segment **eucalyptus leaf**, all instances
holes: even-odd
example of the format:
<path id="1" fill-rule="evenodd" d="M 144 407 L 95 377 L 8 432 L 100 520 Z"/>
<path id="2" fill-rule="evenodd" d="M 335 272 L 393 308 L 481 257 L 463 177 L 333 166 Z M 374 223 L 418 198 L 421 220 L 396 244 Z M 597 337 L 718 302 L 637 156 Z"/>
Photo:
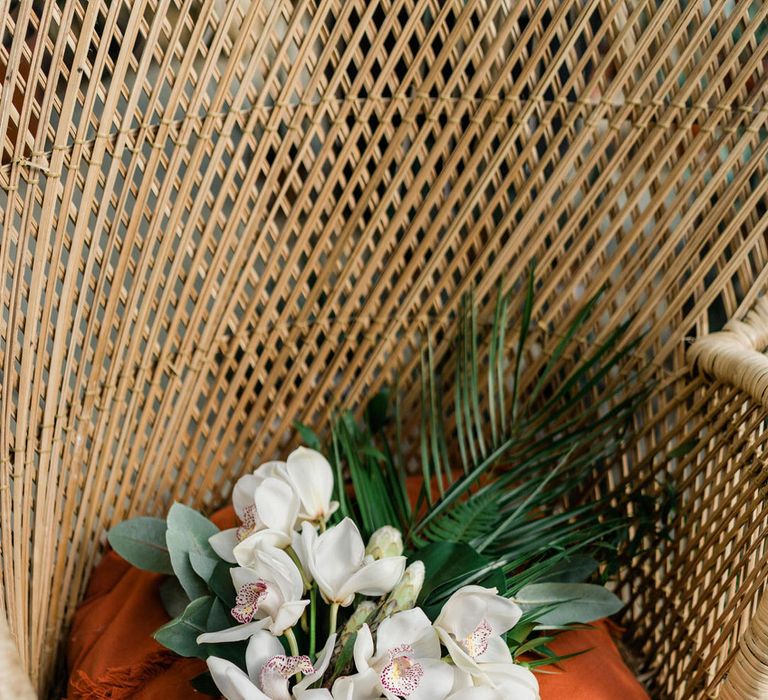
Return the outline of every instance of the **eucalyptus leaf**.
<path id="1" fill-rule="evenodd" d="M 514 598 L 524 611 L 533 611 L 536 607 L 549 606 L 558 602 L 557 607 L 544 613 L 537 621 L 540 627 L 554 627 L 574 623 L 588 623 L 611 615 L 619 611 L 625 605 L 617 596 L 600 585 L 584 583 L 537 583 L 523 587 Z"/>
<path id="2" fill-rule="evenodd" d="M 207 620 L 206 627 L 209 632 L 217 632 L 232 626 L 235 624 L 228 608 L 218 598 L 214 598 Z"/>
<path id="3" fill-rule="evenodd" d="M 165 610 L 171 618 L 179 617 L 191 601 L 183 588 L 175 576 L 170 576 L 163 581 L 159 589 L 161 601 Z"/>
<path id="4" fill-rule="evenodd" d="M 236 593 L 230 571 L 234 566 L 220 559 L 208 581 L 208 585 L 211 591 L 230 609 L 235 606 Z"/>
<path id="5" fill-rule="evenodd" d="M 108 532 L 108 541 L 111 547 L 124 559 L 136 567 L 157 573 L 170 574 L 174 572 L 166 543 L 165 536 L 167 527 L 165 519 L 150 517 L 138 517 L 118 523 Z"/>
<path id="6" fill-rule="evenodd" d="M 174 571 L 184 589 L 192 600 L 208 594 L 209 590 L 207 581 L 213 573 L 218 558 L 208 541 L 209 537 L 220 531 L 212 522 L 196 511 L 180 503 L 174 503 L 168 514 L 166 540 Z"/>
<path id="7" fill-rule="evenodd" d="M 181 585 L 192 601 L 208 594 L 208 587 L 205 582 L 195 571 L 191 564 L 189 552 L 189 541 L 186 535 L 177 531 L 169 529 L 166 533 L 166 539 L 174 572 Z"/>
<path id="8" fill-rule="evenodd" d="M 176 502 L 170 508 L 167 519 L 168 529 L 178 531 L 184 533 L 191 539 L 203 545 L 204 551 L 211 550 L 207 540 L 213 535 L 219 532 L 219 528 L 207 518 L 195 510 L 185 505 Z"/>
<path id="9" fill-rule="evenodd" d="M 189 551 L 189 557 L 191 566 L 196 574 L 208 584 L 214 572 L 216 567 L 220 560 L 211 557 L 197 551 Z"/>
<path id="10" fill-rule="evenodd" d="M 192 601 L 181 615 L 160 628 L 153 635 L 156 641 L 181 656 L 190 657 L 206 658 L 208 655 L 203 647 L 197 644 L 196 640 L 199 635 L 207 631 L 206 627 L 213 599 L 207 595 Z"/>

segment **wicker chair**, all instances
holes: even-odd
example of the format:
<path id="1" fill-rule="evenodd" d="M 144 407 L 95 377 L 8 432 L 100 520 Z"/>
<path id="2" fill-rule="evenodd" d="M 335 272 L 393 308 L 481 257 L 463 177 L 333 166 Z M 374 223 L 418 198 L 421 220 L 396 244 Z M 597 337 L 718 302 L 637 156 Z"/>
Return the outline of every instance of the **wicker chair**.
<path id="1" fill-rule="evenodd" d="M 749 326 L 696 343 L 692 358 L 704 371 L 691 371 L 685 356 L 688 340 L 721 328 L 727 317 L 741 318 L 768 286 L 766 4 L 715 0 L 698 4 L 664 0 L 100 0 L 26 0 L 2 4 L 0 123 L 0 275 L 0 612 L 1 698 L 33 696 L 25 672 L 40 695 L 61 693 L 63 640 L 110 525 L 133 514 L 163 514 L 174 499 L 212 509 L 226 497 L 226 484 L 257 460 L 288 448 L 293 420 L 321 424 L 338 400 L 354 406 L 399 371 L 410 377 L 426 330 L 447 333 L 462 293 L 472 287 L 483 308 L 490 308 L 496 279 L 515 290 L 534 256 L 541 276 L 534 312 L 544 352 L 527 363 L 530 378 L 583 297 L 608 284 L 586 342 L 593 342 L 630 317 L 632 334 L 644 333 L 635 360 L 652 366 L 658 382 L 612 486 L 615 491 L 674 489 L 679 499 L 670 541 L 657 542 L 622 571 L 628 637 L 655 698 L 766 697 L 768 603 L 759 604 L 768 563 L 763 541 L 768 519 L 763 478 L 766 409 L 764 335 Z"/>

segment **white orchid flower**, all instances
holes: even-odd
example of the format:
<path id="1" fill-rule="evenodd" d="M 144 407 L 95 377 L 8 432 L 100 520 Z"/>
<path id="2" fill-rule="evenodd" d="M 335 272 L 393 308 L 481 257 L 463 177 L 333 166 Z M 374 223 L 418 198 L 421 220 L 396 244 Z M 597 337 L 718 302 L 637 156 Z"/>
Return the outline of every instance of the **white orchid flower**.
<path id="1" fill-rule="evenodd" d="M 540 700 L 537 681 L 531 672 L 519 665 L 512 663 L 503 664 L 482 664 L 483 672 L 482 676 L 477 675 L 473 677 L 455 667 L 456 675 L 453 690 L 446 700 Z"/>
<path id="2" fill-rule="evenodd" d="M 507 696 L 502 695 L 501 692 L 489 686 L 475 686 L 461 689 L 451 694 L 447 700 L 510 700 Z"/>
<path id="3" fill-rule="evenodd" d="M 368 625 L 363 625 L 357 635 L 353 652 L 357 674 L 339 679 L 333 684 L 333 698 L 349 696 L 357 700 L 376 700 L 383 695 L 390 700 L 403 697 L 413 700 L 444 700 L 454 686 L 454 669 L 449 665 L 441 661 L 441 651 L 439 639 L 429 620 L 420 608 L 399 612 L 382 621 L 377 629 L 375 651 L 373 639 Z"/>
<path id="4" fill-rule="evenodd" d="M 213 535 L 209 540 L 210 545 L 221 558 L 231 563 L 237 562 L 233 551 L 237 545 L 254 533 L 263 532 L 266 541 L 276 546 L 286 547 L 290 542 L 290 537 L 297 520 L 299 505 L 298 498 L 288 482 L 285 462 L 271 461 L 263 464 L 252 474 L 245 475 L 238 480 L 233 490 L 233 507 L 241 523 L 240 527 L 227 529 Z"/>
<path id="5" fill-rule="evenodd" d="M 445 604 L 434 624 L 441 641 L 448 651 L 457 668 L 471 676 L 475 686 L 489 687 L 502 693 L 502 697 L 524 700 L 538 698 L 538 683 L 530 671 L 514 663 L 507 644 L 501 636 L 519 621 L 522 611 L 516 603 L 497 594 L 497 590 L 476 586 L 465 586 L 454 593 Z"/>
<path id="6" fill-rule="evenodd" d="M 262 542 L 283 548 L 291 544 L 291 536 L 297 524 L 303 521 L 324 524 L 337 508 L 339 503 L 331 500 L 334 482 L 333 471 L 327 460 L 319 452 L 304 447 L 300 447 L 290 454 L 286 462 L 272 461 L 264 463 L 252 474 L 245 475 L 238 480 L 233 491 L 233 507 L 242 524 L 238 527 L 225 530 L 211 537 L 209 542 L 216 553 L 223 559 L 233 564 L 238 560 L 234 551 L 241 543 L 245 548 L 259 546 Z"/>
<path id="7" fill-rule="evenodd" d="M 540 700 L 538 683 L 536 677 L 529 669 L 511 661 L 506 663 L 480 663 L 481 673 L 472 677 L 476 687 L 492 689 L 499 693 L 498 697 L 507 700 Z"/>
<path id="8" fill-rule="evenodd" d="M 305 558 L 304 564 L 317 583 L 322 594 L 327 601 L 342 606 L 351 605 L 357 592 L 367 596 L 380 596 L 390 592 L 400 579 L 404 571 L 406 560 L 403 556 L 389 557 L 375 561 L 365 555 L 363 540 L 357 527 L 351 519 L 345 518 L 342 522 L 319 535 L 308 522 L 302 524 L 302 554 Z"/>
<path id="9" fill-rule="evenodd" d="M 309 690 L 309 686 L 322 677 L 331 659 L 335 642 L 335 635 L 330 636 L 314 666 L 308 656 L 286 656 L 282 646 L 275 636 L 263 629 L 254 632 L 250 639 L 246 653 L 246 673 L 229 661 L 213 656 L 206 660 L 215 684 L 227 700 L 317 700 L 332 699 L 328 691 Z M 289 691 L 289 679 L 298 673 L 306 674 L 302 680 Z"/>
<path id="10" fill-rule="evenodd" d="M 299 501 L 291 486 L 283 480 L 273 477 L 268 477 L 261 482 L 254 495 L 256 514 L 258 525 L 253 531 L 235 545 L 232 553 L 235 560 L 239 563 L 250 558 L 251 551 L 265 545 L 282 548 L 290 545 L 299 510 Z M 238 532 L 243 530 L 239 527 Z"/>
<path id="11" fill-rule="evenodd" d="M 247 567 L 234 567 L 230 571 L 237 595 L 232 615 L 242 625 L 217 632 L 202 634 L 197 642 L 221 642 L 247 638 L 255 631 L 266 625 L 274 635 L 279 636 L 296 623 L 310 601 L 301 599 L 304 590 L 301 574 L 291 558 L 283 550 L 266 545 L 253 551 Z M 265 625 L 259 626 L 261 620 L 266 620 Z"/>
<path id="12" fill-rule="evenodd" d="M 316 524 L 325 523 L 338 507 L 338 502 L 331 500 L 334 483 L 334 478 L 331 466 L 325 457 L 315 450 L 304 447 L 299 447 L 290 454 L 285 465 L 285 472 L 288 483 L 292 486 L 300 501 L 299 519 L 303 521 L 309 521 Z"/>

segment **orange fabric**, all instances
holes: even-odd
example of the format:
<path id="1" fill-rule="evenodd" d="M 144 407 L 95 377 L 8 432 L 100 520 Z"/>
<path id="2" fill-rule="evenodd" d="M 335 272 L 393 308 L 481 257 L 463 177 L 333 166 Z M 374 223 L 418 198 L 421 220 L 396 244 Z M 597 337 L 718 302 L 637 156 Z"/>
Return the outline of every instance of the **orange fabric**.
<path id="1" fill-rule="evenodd" d="M 135 569 L 110 550 L 94 570 L 85 599 L 76 612 L 69 639 L 68 654 L 70 675 L 68 700 L 97 700 L 131 698 L 142 700 L 185 700 L 196 695 L 189 684 L 190 680 L 205 670 L 205 664 L 197 659 L 183 659 L 163 648 L 152 637 L 152 633 L 169 619 L 163 608 L 157 591 L 163 576 Z M 599 622 L 594 629 L 570 632 L 560 635 L 550 646 L 560 655 L 590 649 L 588 653 L 563 662 L 560 670 L 545 667 L 551 673 L 538 673 L 542 700 L 648 700 L 648 696 L 624 664 L 606 622 Z M 236 519 L 232 507 L 227 507 L 211 518 L 221 528 L 234 527 Z M 419 479 L 409 479 L 408 492 L 413 499 L 421 485 Z"/>
<path id="2" fill-rule="evenodd" d="M 70 634 L 67 653 L 70 676 L 67 696 L 71 700 L 95 700 L 124 698 L 181 700 L 195 695 L 188 682 L 207 668 L 202 660 L 181 658 L 164 648 L 151 637 L 154 631 L 169 620 L 160 600 L 158 589 L 163 576 L 134 568 L 112 551 L 108 551 L 93 572 L 85 598 L 76 612 Z M 212 520 L 221 528 L 234 527 L 236 519 L 233 509 L 229 506 L 213 516 Z"/>
<path id="3" fill-rule="evenodd" d="M 649 700 L 649 696 L 624 663 L 612 635 L 619 629 L 608 621 L 603 620 L 593 624 L 591 629 L 566 632 L 558 636 L 549 646 L 560 656 L 590 650 L 585 653 L 564 661 L 556 668 L 545 666 L 537 675 L 542 700 Z"/>

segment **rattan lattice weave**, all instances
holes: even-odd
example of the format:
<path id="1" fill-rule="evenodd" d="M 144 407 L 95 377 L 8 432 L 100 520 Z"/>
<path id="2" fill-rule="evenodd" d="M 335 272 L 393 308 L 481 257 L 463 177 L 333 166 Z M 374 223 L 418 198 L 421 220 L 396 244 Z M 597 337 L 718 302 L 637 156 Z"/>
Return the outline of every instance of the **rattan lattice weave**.
<path id="1" fill-rule="evenodd" d="M 43 694 L 52 689 L 66 627 L 111 523 L 137 513 L 162 514 L 173 499 L 214 507 L 228 482 L 252 464 L 287 448 L 293 419 L 319 424 L 335 404 L 357 404 L 401 368 L 405 378 L 414 370 L 427 325 L 438 335 L 449 327 L 462 293 L 474 285 L 479 302 L 488 307 L 498 275 L 514 290 L 534 256 L 541 276 L 534 313 L 544 353 L 583 298 L 608 283 L 590 338 L 596 340 L 635 312 L 630 333 L 646 332 L 635 358 L 654 367 L 659 384 L 614 484 L 618 491 L 678 484 L 681 505 L 672 542 L 660 543 L 624 572 L 625 590 L 634 602 L 625 622 L 659 697 L 694 698 L 717 685 L 752 614 L 766 569 L 761 468 L 765 410 L 743 392 L 688 373 L 684 345 L 752 301 L 768 280 L 766 4 L 761 2 L 640 0 L 130 0 L 0 0 L 0 220 L 0 571 L 0 603 L 25 668 Z M 757 488 L 742 488 L 748 473 Z"/>

